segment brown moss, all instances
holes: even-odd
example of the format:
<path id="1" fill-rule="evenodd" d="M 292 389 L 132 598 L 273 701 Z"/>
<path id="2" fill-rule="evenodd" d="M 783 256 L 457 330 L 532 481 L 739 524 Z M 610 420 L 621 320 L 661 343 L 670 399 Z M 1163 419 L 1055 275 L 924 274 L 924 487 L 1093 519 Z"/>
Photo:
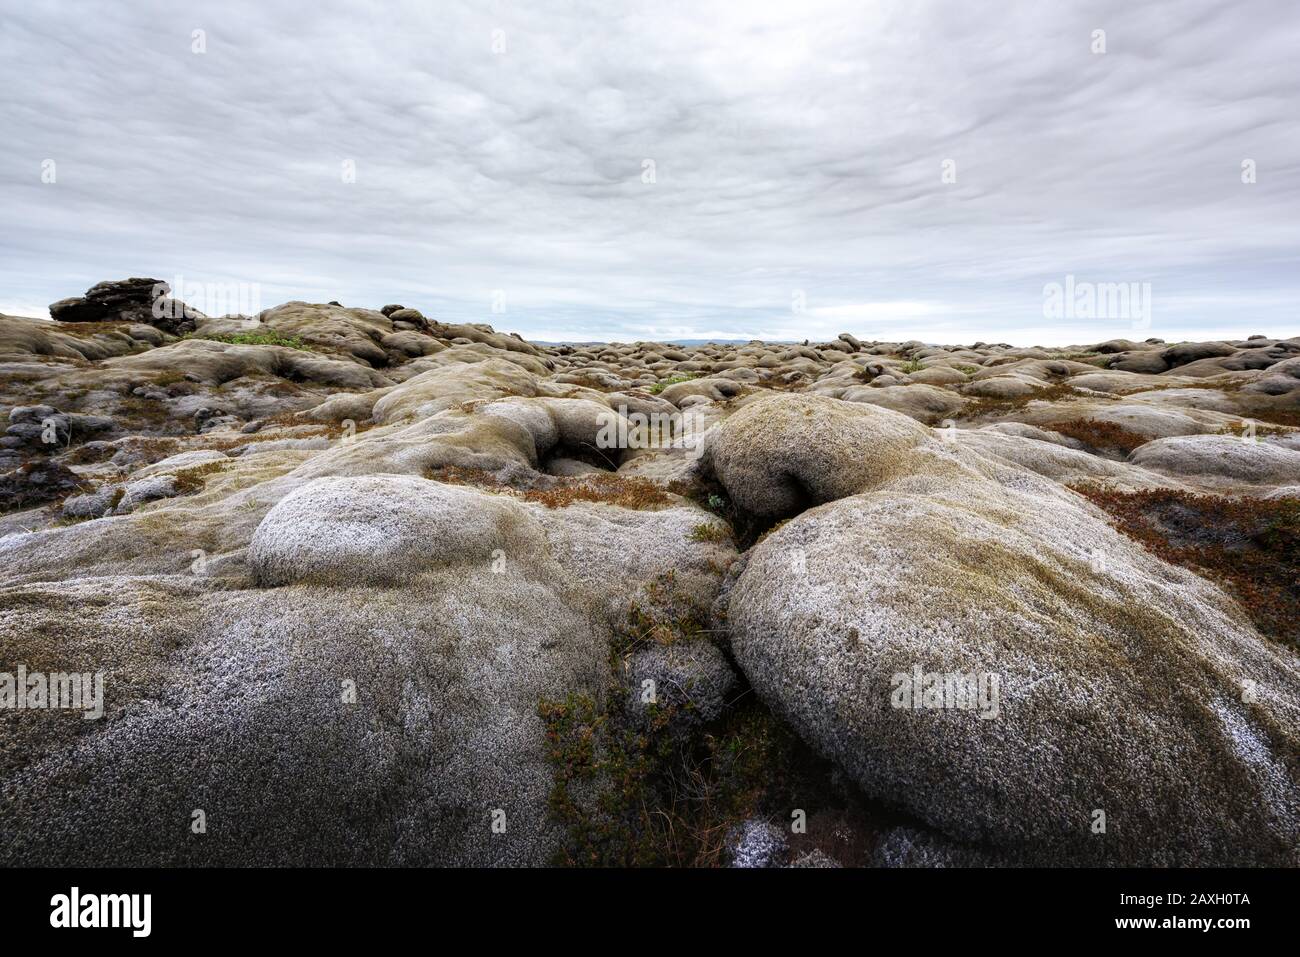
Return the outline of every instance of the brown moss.
<path id="1" fill-rule="evenodd" d="M 1249 417 L 1261 422 L 1268 423 L 1288 429 L 1300 428 L 1300 411 L 1296 411 L 1280 409 L 1262 409 L 1255 412 Z"/>
<path id="2" fill-rule="evenodd" d="M 229 463 L 221 461 L 214 461 L 190 468 L 180 470 L 175 473 L 176 485 L 179 494 L 187 494 L 199 491 L 205 488 L 207 476 L 223 471 Z"/>
<path id="3" fill-rule="evenodd" d="M 66 453 L 65 462 L 70 465 L 84 465 L 97 463 L 109 458 L 115 453 L 116 449 L 111 446 L 105 446 L 89 447 L 83 445 L 75 446 Z"/>
<path id="4" fill-rule="evenodd" d="M 149 431 L 161 434 L 181 434 L 192 431 L 192 420 L 175 418 L 167 405 L 161 402 L 132 395 L 127 395 L 115 400 L 104 413 L 110 415 L 126 428 L 139 432 Z"/>
<path id="5" fill-rule="evenodd" d="M 1026 395 L 1002 398 L 978 397 L 970 400 L 958 414 L 958 418 L 971 419 L 991 415 L 1003 415 L 1023 409 L 1032 401 L 1054 402 L 1079 398 L 1080 394 L 1067 383 L 1061 382 L 1052 384 Z"/>
<path id="6" fill-rule="evenodd" d="M 580 501 L 612 504 L 631 509 L 649 509 L 672 504 L 672 499 L 661 486 L 647 479 L 636 477 L 622 477 L 611 473 L 581 478 L 576 484 L 568 484 L 549 489 L 537 489 L 526 491 L 523 496 L 527 501 L 536 502 L 553 509 L 566 507 Z"/>
<path id="7" fill-rule="evenodd" d="M 701 523 L 694 526 L 690 534 L 690 540 L 697 542 L 723 542 L 731 540 L 731 533 L 726 527 L 715 523 Z"/>
<path id="8" fill-rule="evenodd" d="M 1165 560 L 1194 570 L 1220 583 L 1233 595 L 1262 634 L 1300 648 L 1300 497 L 1271 500 L 1196 494 L 1168 489 L 1120 492 L 1093 485 L 1070 486 L 1110 513 L 1114 526 Z"/>
<path id="9" fill-rule="evenodd" d="M 144 457 L 147 464 L 155 462 L 184 450 L 180 438 L 165 436 L 130 436 L 114 444 L 122 451 L 137 453 Z"/>
<path id="10" fill-rule="evenodd" d="M 513 487 L 503 482 L 492 472 L 483 469 L 455 466 L 440 466 L 426 472 L 425 477 L 429 479 L 447 484 L 470 486 L 497 491 L 508 491 Z"/>
<path id="11" fill-rule="evenodd" d="M 1126 429 L 1114 423 L 1084 418 L 1077 418 L 1050 424 L 1048 428 L 1068 437 L 1076 439 L 1097 450 L 1114 449 L 1127 454 L 1149 441 L 1145 437 Z"/>
<path id="12" fill-rule="evenodd" d="M 426 478 L 450 484 L 468 485 L 492 491 L 516 494 L 524 500 L 555 509 L 567 507 L 577 502 L 593 502 L 617 505 L 628 509 L 651 509 L 672 504 L 673 499 L 663 486 L 642 477 L 626 477 L 611 473 L 579 477 L 538 476 L 512 482 L 504 481 L 494 473 L 482 469 L 445 466 L 427 471 Z"/>

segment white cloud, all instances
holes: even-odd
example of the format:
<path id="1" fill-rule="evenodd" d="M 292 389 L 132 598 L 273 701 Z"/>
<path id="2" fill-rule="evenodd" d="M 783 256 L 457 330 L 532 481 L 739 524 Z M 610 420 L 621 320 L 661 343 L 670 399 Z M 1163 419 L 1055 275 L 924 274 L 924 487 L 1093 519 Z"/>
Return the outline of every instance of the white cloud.
<path id="1" fill-rule="evenodd" d="M 265 303 L 300 298 L 376 306 L 397 300 L 447 319 L 485 321 L 538 338 L 648 338 L 652 330 L 800 338 L 838 333 L 937 340 L 1096 341 L 1098 325 L 1049 323 L 1042 316 L 1042 285 L 1071 274 L 1093 282 L 1150 282 L 1161 307 L 1148 334 L 1173 339 L 1226 330 L 1294 335 L 1300 252 L 1300 144 L 1292 125 L 1300 87 L 1300 8 L 1284 0 L 1132 2 L 695 3 L 622 8 L 596 3 L 542 9 L 475 3 L 230 3 L 49 4 L 10 10 L 0 41 L 0 300 L 22 310 L 80 292 L 98 280 L 133 275 L 260 283 Z M 1089 52 L 1092 30 L 1107 30 L 1107 54 Z M 1239 164 L 1254 158 L 1259 182 L 1242 184 Z M 40 182 L 42 160 L 56 160 L 57 183 Z M 191 53 L 192 30 L 206 30 L 207 53 Z M 507 313 L 491 313 L 493 290 L 505 291 Z M 805 291 L 808 314 L 791 314 L 795 291 Z M 956 183 L 941 182 L 943 160 L 955 161 Z M 655 160 L 655 183 L 642 182 L 643 159 Z M 356 183 L 342 182 L 343 161 L 355 162 Z"/>

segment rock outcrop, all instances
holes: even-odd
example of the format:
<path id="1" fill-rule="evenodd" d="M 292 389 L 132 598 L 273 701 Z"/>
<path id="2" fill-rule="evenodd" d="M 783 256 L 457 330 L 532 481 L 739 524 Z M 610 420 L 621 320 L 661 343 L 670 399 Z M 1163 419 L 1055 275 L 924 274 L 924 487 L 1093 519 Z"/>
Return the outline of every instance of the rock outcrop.
<path id="1" fill-rule="evenodd" d="M 156 326 L 173 335 L 193 330 L 196 321 L 205 317 L 196 310 L 169 296 L 170 286 L 163 281 L 145 278 L 131 278 L 123 280 L 102 282 L 90 288 L 84 296 L 64 299 L 49 305 L 51 317 L 59 322 L 127 322 Z"/>

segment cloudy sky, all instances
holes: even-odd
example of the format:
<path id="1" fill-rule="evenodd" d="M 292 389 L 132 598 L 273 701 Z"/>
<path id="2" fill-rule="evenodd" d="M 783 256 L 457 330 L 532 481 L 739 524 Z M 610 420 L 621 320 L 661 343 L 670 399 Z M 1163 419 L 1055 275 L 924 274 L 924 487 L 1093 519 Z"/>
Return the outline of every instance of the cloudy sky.
<path id="1" fill-rule="evenodd" d="M 1176 338 L 1300 334 L 1300 5 L 1291 0 L 842 2 L 532 3 L 176 2 L 6 4 L 0 41 L 0 313 L 33 315 L 100 280 L 136 275 L 211 286 L 255 284 L 263 308 L 292 298 L 376 307 L 398 301 L 445 320 L 488 322 L 534 339 L 827 338 L 847 329 L 864 338 L 1066 344 L 1123 336 Z M 1047 315 L 1043 288 L 1070 275 L 1079 283 L 1149 283 L 1150 317 Z"/>

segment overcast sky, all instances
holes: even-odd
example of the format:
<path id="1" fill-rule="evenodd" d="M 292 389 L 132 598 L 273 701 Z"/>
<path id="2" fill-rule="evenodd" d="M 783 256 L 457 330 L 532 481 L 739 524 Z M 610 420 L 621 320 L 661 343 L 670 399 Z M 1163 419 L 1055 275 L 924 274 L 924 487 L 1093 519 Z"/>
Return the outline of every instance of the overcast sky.
<path id="1" fill-rule="evenodd" d="M 851 2 L 515 3 L 219 2 L 3 3 L 0 57 L 0 313 L 32 315 L 102 279 L 141 276 L 208 284 L 258 284 L 263 308 L 294 298 L 368 306 L 404 302 L 440 319 L 484 322 L 537 339 L 826 338 L 846 329 L 864 338 L 1066 344 L 1123 336 L 1173 339 L 1300 334 L 1300 10 L 1295 0 Z M 1044 315 L 1045 283 L 1150 283 L 1150 321 Z M 1256 183 L 1243 183 L 1243 161 L 1254 160 Z"/>

